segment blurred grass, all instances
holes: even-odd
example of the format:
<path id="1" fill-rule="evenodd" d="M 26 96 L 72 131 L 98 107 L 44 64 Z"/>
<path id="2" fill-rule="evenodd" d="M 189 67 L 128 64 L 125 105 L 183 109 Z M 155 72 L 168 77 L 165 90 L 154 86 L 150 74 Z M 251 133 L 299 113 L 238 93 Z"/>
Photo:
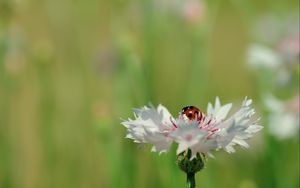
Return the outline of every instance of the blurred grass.
<path id="1" fill-rule="evenodd" d="M 192 104 L 204 109 L 208 101 L 212 101 L 217 94 L 225 102 L 239 102 L 246 96 L 254 98 L 256 107 L 262 107 L 257 102 L 261 91 L 267 84 L 259 83 L 254 74 L 247 70 L 244 57 L 247 46 L 251 41 L 251 25 L 263 14 L 269 12 L 282 15 L 298 9 L 298 1 L 207 1 L 202 17 L 197 21 L 185 19 L 177 6 L 179 1 L 75 1 L 35 0 L 19 1 L 0 0 L 0 187 L 6 188 L 103 187 L 185 187 L 185 175 L 175 166 L 175 145 L 168 154 L 159 156 L 155 153 L 151 153 L 149 147 L 140 148 L 130 140 L 124 138 L 126 131 L 120 124 L 120 118 L 132 117 L 132 108 L 142 106 L 151 102 L 155 105 L 161 103 L 168 107 L 174 115 L 184 106 Z M 295 188 L 299 186 L 299 140 L 277 141 L 265 132 L 252 139 L 252 148 L 246 151 L 239 149 L 237 154 L 231 155 L 221 152 L 216 153 L 216 159 L 209 159 L 205 170 L 197 175 L 197 186 L 202 187 L 227 187 L 250 188 L 262 187 L 283 188 Z"/>

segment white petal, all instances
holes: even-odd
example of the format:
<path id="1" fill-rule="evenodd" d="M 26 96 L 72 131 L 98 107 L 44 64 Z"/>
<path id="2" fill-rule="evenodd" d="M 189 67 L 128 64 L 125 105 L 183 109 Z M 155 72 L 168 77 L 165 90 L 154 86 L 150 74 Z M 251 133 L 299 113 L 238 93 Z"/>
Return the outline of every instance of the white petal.
<path id="1" fill-rule="evenodd" d="M 171 132 L 174 128 L 170 120 L 171 116 L 167 109 L 160 104 L 157 109 L 152 106 L 148 107 L 144 107 L 139 109 L 134 109 L 135 116 L 135 120 L 129 119 L 120 123 L 127 128 L 128 133 L 126 137 L 133 140 L 138 143 L 148 143 L 153 144 L 152 151 L 163 152 L 167 151 L 172 143 L 172 140 L 168 136 L 169 132 Z"/>
<path id="2" fill-rule="evenodd" d="M 198 127 L 198 123 L 197 121 L 187 122 L 181 120 L 177 120 L 176 123 L 178 127 L 175 131 L 170 134 L 170 136 L 174 141 L 178 143 L 177 154 L 178 154 L 189 148 L 193 151 L 192 152 L 197 150 L 199 153 L 207 152 L 208 149 L 206 149 L 209 145 L 205 144 L 205 139 L 208 135 L 209 131 L 203 130 Z"/>
<path id="3" fill-rule="evenodd" d="M 207 114 L 214 114 L 214 109 L 211 103 L 208 103 L 207 112 Z"/>
<path id="4" fill-rule="evenodd" d="M 201 139 L 197 142 L 197 143 L 190 147 L 190 148 L 192 152 L 192 157 L 196 156 L 197 153 L 208 153 L 212 150 L 216 150 L 218 148 L 218 144 L 217 144 L 216 140 L 212 139 L 211 140 L 207 140 L 207 138 L 205 137 Z"/>
<path id="5" fill-rule="evenodd" d="M 230 103 L 222 106 L 219 98 L 220 97 L 216 97 L 215 104 L 214 108 L 210 102 L 208 105 L 207 110 L 207 114 L 210 115 L 211 115 L 215 118 L 216 122 L 216 123 L 220 122 L 225 119 L 232 106 L 232 104 Z"/>
<path id="6" fill-rule="evenodd" d="M 240 139 L 236 137 L 236 138 L 233 139 L 232 142 L 246 148 L 249 148 L 249 146 L 247 142 L 246 142 L 242 139 Z"/>
<path id="7" fill-rule="evenodd" d="M 221 105 L 219 97 L 217 95 L 215 102 L 215 109 L 217 109 L 221 107 Z"/>
<path id="8" fill-rule="evenodd" d="M 181 153 L 190 147 L 185 143 L 180 143 L 179 142 L 178 147 L 176 151 L 176 153 L 177 155 Z"/>
<path id="9" fill-rule="evenodd" d="M 157 110 L 161 117 L 161 121 L 166 123 L 170 122 L 170 118 L 174 119 L 168 110 L 163 105 L 159 104 L 159 107 L 158 105 Z"/>
<path id="10" fill-rule="evenodd" d="M 226 151 L 230 153 L 234 152 L 236 150 L 232 147 L 237 144 L 243 147 L 248 148 L 249 146 L 244 140 L 249 138 L 253 136 L 253 134 L 261 130 L 262 126 L 258 125 L 251 120 L 252 117 L 255 113 L 254 109 L 251 108 L 252 100 L 246 98 L 243 102 L 241 108 L 235 113 L 225 121 L 216 126 L 220 129 L 216 134 L 216 139 L 220 147 L 224 149 Z"/>
<path id="11" fill-rule="evenodd" d="M 216 119 L 220 121 L 225 119 L 232 106 L 232 104 L 227 104 L 221 107 L 220 108 L 216 113 L 215 116 L 216 114 Z"/>
<path id="12" fill-rule="evenodd" d="M 234 153 L 235 151 L 235 149 L 231 146 L 233 145 L 228 145 L 223 149 L 227 152 L 230 153 Z"/>
<path id="13" fill-rule="evenodd" d="M 252 133 L 250 134 L 255 133 L 263 129 L 263 126 L 257 125 L 253 125 L 249 126 L 246 130 L 246 132 L 250 133 Z"/>

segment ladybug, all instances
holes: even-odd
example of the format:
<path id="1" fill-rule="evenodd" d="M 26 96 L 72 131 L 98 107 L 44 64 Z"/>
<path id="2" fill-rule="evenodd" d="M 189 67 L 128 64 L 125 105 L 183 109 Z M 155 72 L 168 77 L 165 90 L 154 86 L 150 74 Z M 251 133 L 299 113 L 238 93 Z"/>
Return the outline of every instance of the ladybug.
<path id="1" fill-rule="evenodd" d="M 181 114 L 182 116 L 186 116 L 189 120 L 199 120 L 197 121 L 203 120 L 201 119 L 205 116 L 204 115 L 197 107 L 193 106 L 187 106 L 183 108 L 182 107 Z"/>

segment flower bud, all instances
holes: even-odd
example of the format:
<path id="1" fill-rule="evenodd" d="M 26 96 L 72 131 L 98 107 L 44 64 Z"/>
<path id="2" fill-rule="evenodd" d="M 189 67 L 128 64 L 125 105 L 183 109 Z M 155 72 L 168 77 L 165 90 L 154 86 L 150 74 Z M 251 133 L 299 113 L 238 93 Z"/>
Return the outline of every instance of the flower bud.
<path id="1" fill-rule="evenodd" d="M 203 169 L 204 167 L 204 165 L 205 155 L 201 153 L 202 154 L 197 153 L 195 157 L 191 159 L 191 155 L 192 153 L 190 149 L 187 150 L 181 153 L 177 156 L 177 160 L 176 162 L 180 169 L 188 174 L 194 174 L 199 171 Z"/>

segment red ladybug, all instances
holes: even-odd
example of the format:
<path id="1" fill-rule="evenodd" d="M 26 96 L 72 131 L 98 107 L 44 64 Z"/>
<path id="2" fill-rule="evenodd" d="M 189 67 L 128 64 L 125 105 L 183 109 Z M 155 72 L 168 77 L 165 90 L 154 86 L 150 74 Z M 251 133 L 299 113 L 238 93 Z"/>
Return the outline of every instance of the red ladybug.
<path id="1" fill-rule="evenodd" d="M 203 119 L 204 115 L 197 107 L 193 106 L 187 106 L 183 108 L 182 107 L 181 114 L 181 115 L 185 115 L 189 120 L 200 120 L 198 121 L 202 120 L 202 117 Z"/>

